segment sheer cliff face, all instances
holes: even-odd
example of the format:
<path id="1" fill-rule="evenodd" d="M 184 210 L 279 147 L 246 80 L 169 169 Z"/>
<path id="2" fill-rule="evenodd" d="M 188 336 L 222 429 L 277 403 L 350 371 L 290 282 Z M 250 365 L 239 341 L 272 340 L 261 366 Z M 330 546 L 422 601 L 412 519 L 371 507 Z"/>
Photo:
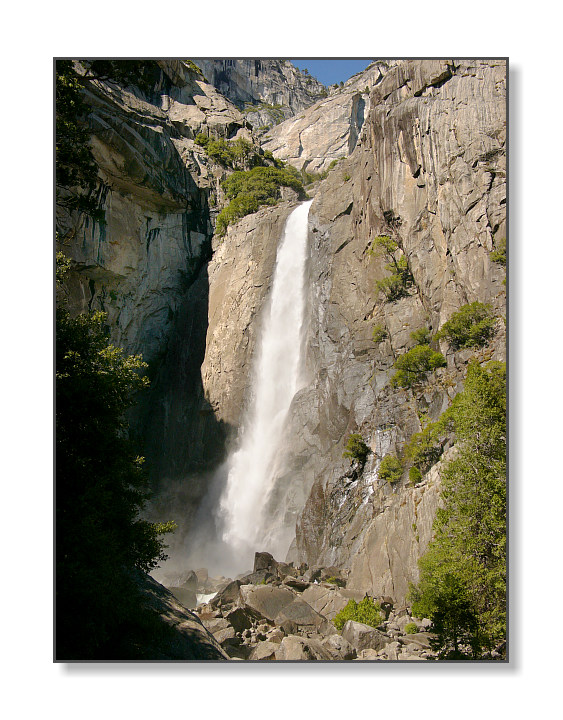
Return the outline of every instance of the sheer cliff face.
<path id="1" fill-rule="evenodd" d="M 488 258 L 495 240 L 505 237 L 506 178 L 505 159 L 505 62 L 407 61 L 392 69 L 370 95 L 371 106 L 362 146 L 328 176 L 311 207 L 313 317 L 309 359 L 314 379 L 300 406 L 313 409 L 305 413 L 303 438 L 313 438 L 304 443 L 298 455 L 315 457 L 305 466 L 315 485 L 297 525 L 298 557 L 322 564 L 340 564 L 351 568 L 350 585 L 404 600 L 409 581 L 417 581 L 416 562 L 430 539 L 431 525 L 439 497 L 439 468 L 434 468 L 417 488 L 402 486 L 392 490 L 377 480 L 376 469 L 382 455 L 397 452 L 412 434 L 420 430 L 420 414 L 436 419 L 461 388 L 468 358 L 504 360 L 505 270 Z M 394 359 L 413 344 L 409 333 L 425 325 L 435 332 L 459 306 L 476 300 L 492 304 L 497 320 L 494 339 L 485 350 L 451 352 L 444 342 L 442 348 L 448 366 L 431 374 L 421 391 L 394 389 L 388 383 Z M 374 281 L 384 276 L 383 262 L 366 254 L 375 236 L 390 233 L 399 238 L 416 283 L 407 297 L 389 304 L 374 293 Z M 349 463 L 341 458 L 344 441 L 350 432 L 360 432 L 373 452 L 362 474 L 348 471 Z M 370 339 L 375 324 L 385 325 L 389 337 L 377 346 Z"/>
<path id="2" fill-rule="evenodd" d="M 194 61 L 202 70 L 207 79 L 226 97 L 240 109 L 245 111 L 246 116 L 256 130 L 262 126 L 271 126 L 300 112 L 314 103 L 327 92 L 323 85 L 314 78 L 302 72 L 287 60 L 243 59 L 207 59 L 195 58 Z"/>
<path id="3" fill-rule="evenodd" d="M 212 226 L 207 200 L 210 189 L 215 191 L 220 175 L 193 140 L 197 132 L 210 132 L 225 138 L 247 133 L 245 120 L 237 109 L 184 63 L 177 61 L 162 61 L 160 77 L 149 95 L 134 88 L 122 88 L 110 82 L 92 82 L 86 99 L 92 110 L 88 119 L 93 133 L 91 144 L 101 180 L 104 219 L 100 222 L 59 212 L 57 220 L 61 249 L 73 260 L 73 269 L 67 288 L 71 305 L 75 310 L 100 309 L 107 311 L 112 341 L 129 352 L 141 352 L 148 362 L 159 357 L 166 345 L 175 315 L 187 288 L 211 251 Z"/>

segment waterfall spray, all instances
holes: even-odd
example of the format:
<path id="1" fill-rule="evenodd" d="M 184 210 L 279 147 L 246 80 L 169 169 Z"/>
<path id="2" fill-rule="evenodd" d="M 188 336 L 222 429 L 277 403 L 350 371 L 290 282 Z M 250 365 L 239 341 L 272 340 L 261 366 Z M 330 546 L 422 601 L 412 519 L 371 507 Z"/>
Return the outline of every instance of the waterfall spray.
<path id="1" fill-rule="evenodd" d="M 258 342 L 253 374 L 253 394 L 250 409 L 241 431 L 238 448 L 227 460 L 228 480 L 220 502 L 219 512 L 223 527 L 223 540 L 236 552 L 242 567 L 248 567 L 256 549 L 271 551 L 278 548 L 261 547 L 268 531 L 267 503 L 275 477 L 275 467 L 281 451 L 280 442 L 283 429 L 293 397 L 302 386 L 301 371 L 301 331 L 304 320 L 305 304 L 305 266 L 307 246 L 307 221 L 311 200 L 296 208 L 288 218 L 278 250 L 267 314 L 263 321 L 261 337 Z"/>

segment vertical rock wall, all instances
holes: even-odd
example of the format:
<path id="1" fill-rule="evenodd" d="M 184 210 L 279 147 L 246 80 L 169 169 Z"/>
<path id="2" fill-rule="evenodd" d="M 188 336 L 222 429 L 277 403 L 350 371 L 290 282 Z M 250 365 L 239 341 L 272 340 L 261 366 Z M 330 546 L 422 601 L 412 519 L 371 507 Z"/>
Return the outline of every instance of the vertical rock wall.
<path id="1" fill-rule="evenodd" d="M 391 69 L 370 94 L 371 108 L 360 145 L 349 159 L 342 161 L 321 186 L 312 207 L 312 334 L 309 359 L 313 381 L 302 397 L 303 415 L 293 454 L 305 461 L 300 473 L 313 488 L 297 526 L 295 556 L 310 563 L 351 567 L 350 586 L 403 599 L 409 582 L 417 579 L 417 561 L 427 544 L 438 499 L 438 476 L 434 470 L 416 489 L 403 482 L 392 488 L 378 480 L 377 469 L 383 455 L 399 452 L 407 438 L 421 429 L 422 416 L 435 421 L 462 387 L 468 358 L 505 360 L 504 327 L 505 302 L 504 269 L 488 258 L 495 241 L 505 236 L 506 181 L 505 160 L 506 107 L 505 102 L 506 67 L 503 61 L 451 61 L 406 61 Z M 491 303 L 498 318 L 492 343 L 484 350 L 453 352 L 442 342 L 448 366 L 429 375 L 423 387 L 416 391 L 392 388 L 389 383 L 393 361 L 413 344 L 409 333 L 426 325 L 435 333 L 453 311 L 473 300 Z M 399 239 L 415 280 L 408 296 L 390 304 L 375 294 L 374 281 L 385 276 L 384 259 L 370 256 L 367 251 L 378 234 L 392 234 Z M 349 461 L 341 459 L 344 442 L 349 433 L 359 431 L 372 450 L 363 472 L 349 470 Z M 377 345 L 370 338 L 374 324 L 383 324 L 389 337 Z"/>

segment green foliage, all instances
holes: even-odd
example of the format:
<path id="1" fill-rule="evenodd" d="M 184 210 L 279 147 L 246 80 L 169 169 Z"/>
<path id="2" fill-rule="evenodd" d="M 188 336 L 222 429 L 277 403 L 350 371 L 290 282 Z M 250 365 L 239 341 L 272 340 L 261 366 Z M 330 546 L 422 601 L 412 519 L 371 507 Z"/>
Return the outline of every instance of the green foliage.
<path id="1" fill-rule="evenodd" d="M 396 253 L 399 249 L 398 241 L 387 235 L 382 235 L 375 238 L 368 252 L 371 255 L 377 255 L 386 257 L 389 261 L 385 266 L 386 270 L 392 274 L 376 282 L 376 291 L 383 293 L 388 301 L 392 302 L 406 295 L 408 288 L 412 285 L 413 279 L 405 256 L 401 255 L 397 258 Z"/>
<path id="2" fill-rule="evenodd" d="M 348 182 L 351 178 L 351 176 L 347 173 L 346 172 L 343 176 L 343 178 L 344 182 Z"/>
<path id="3" fill-rule="evenodd" d="M 348 438 L 343 455 L 344 458 L 348 458 L 362 462 L 365 462 L 367 456 L 370 451 L 368 447 L 363 440 L 362 436 L 358 433 L 353 433 Z"/>
<path id="4" fill-rule="evenodd" d="M 173 524 L 152 524 L 142 519 L 140 514 L 148 497 L 147 478 L 133 442 L 128 437 L 125 413 L 134 404 L 136 395 L 149 382 L 140 374 L 146 366 L 139 356 L 124 356 L 121 349 L 109 345 L 104 327 L 105 315 L 99 312 L 72 317 L 65 307 L 58 307 L 56 313 L 56 535 L 57 655 L 58 659 L 84 659 L 98 657 L 114 638 L 119 625 L 135 613 L 135 592 L 131 578 L 133 570 L 149 571 L 166 558 L 162 535 L 172 531 Z M 58 280 L 64 274 L 67 263 L 61 255 L 58 259 Z"/>
<path id="5" fill-rule="evenodd" d="M 436 339 L 446 338 L 453 349 L 467 348 L 484 345 L 492 335 L 495 322 L 490 305 L 477 302 L 462 306 L 457 312 L 453 313 L 437 334 Z"/>
<path id="6" fill-rule="evenodd" d="M 418 617 L 430 617 L 438 637 L 437 647 L 442 658 L 481 657 L 504 641 L 506 632 L 506 368 L 504 363 L 490 363 L 484 368 L 473 361 L 469 366 L 464 388 L 450 408 L 450 417 L 456 432 L 458 452 L 442 471 L 442 487 L 443 507 L 438 510 L 433 528 L 434 537 L 420 563 L 420 583 L 412 591 L 413 610 Z"/>
<path id="7" fill-rule="evenodd" d="M 396 456 L 388 453 L 382 460 L 379 467 L 378 472 L 379 479 L 387 482 L 390 484 L 394 484 L 400 480 L 403 472 L 403 466 L 401 460 Z"/>
<path id="8" fill-rule="evenodd" d="M 414 341 L 416 345 L 426 345 L 430 343 L 431 339 L 431 335 L 430 331 L 427 327 L 423 327 L 419 329 L 410 333 L 410 338 Z"/>
<path id="9" fill-rule="evenodd" d="M 225 140 L 221 138 L 214 139 L 202 133 L 198 133 L 195 138 L 195 143 L 204 149 L 209 157 L 214 161 L 229 168 L 236 168 L 243 169 L 247 167 L 262 164 L 262 160 L 252 144 L 243 138 L 232 141 Z"/>
<path id="10" fill-rule="evenodd" d="M 495 249 L 491 252 L 489 256 L 492 261 L 500 264 L 506 267 L 506 238 L 501 238 L 496 244 Z"/>
<path id="11" fill-rule="evenodd" d="M 418 629 L 417 625 L 413 622 L 409 623 L 407 623 L 404 628 L 405 635 L 406 634 L 414 634 L 418 633 Z"/>
<path id="12" fill-rule="evenodd" d="M 410 483 L 414 485 L 415 484 L 419 482 L 422 478 L 423 477 L 421 472 L 418 467 L 414 466 L 412 466 L 409 470 L 409 479 Z"/>
<path id="13" fill-rule="evenodd" d="M 438 421 L 429 424 L 420 432 L 413 435 L 405 446 L 403 450 L 404 457 L 416 467 L 410 470 L 418 470 L 425 473 L 438 461 L 442 454 L 447 438 L 447 434 L 453 432 L 453 425 L 451 419 L 452 412 L 451 407 L 441 415 Z"/>
<path id="14" fill-rule="evenodd" d="M 261 207 L 267 205 L 275 205 L 280 197 L 280 187 L 284 186 L 292 188 L 298 192 L 300 196 L 304 196 L 305 192 L 298 172 L 293 168 L 256 167 L 249 171 L 235 171 L 222 182 L 226 195 L 230 202 L 218 215 L 216 225 L 216 232 L 221 238 L 225 233 L 228 226 L 248 214 L 255 212 Z"/>
<path id="15" fill-rule="evenodd" d="M 374 343 L 378 344 L 384 340 L 388 335 L 387 331 L 382 324 L 378 324 L 373 327 L 372 334 L 372 339 Z"/>
<path id="16" fill-rule="evenodd" d="M 422 379 L 425 374 L 438 368 L 446 365 L 446 361 L 444 357 L 441 353 L 433 351 L 429 345 L 416 345 L 396 360 L 393 367 L 396 371 L 391 380 L 393 386 L 397 386 L 409 388 Z"/>
<path id="17" fill-rule="evenodd" d="M 350 600 L 344 608 L 334 617 L 333 622 L 337 630 L 341 631 L 348 620 L 350 620 L 368 625 L 372 627 L 376 627 L 382 623 L 383 618 L 380 605 L 367 596 L 358 603 L 354 600 Z"/>

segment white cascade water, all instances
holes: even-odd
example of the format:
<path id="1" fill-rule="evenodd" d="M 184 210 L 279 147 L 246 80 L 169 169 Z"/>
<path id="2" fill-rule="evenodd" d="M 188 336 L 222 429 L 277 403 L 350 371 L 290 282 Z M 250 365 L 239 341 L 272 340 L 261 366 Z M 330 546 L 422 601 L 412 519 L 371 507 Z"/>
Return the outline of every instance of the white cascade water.
<path id="1" fill-rule="evenodd" d="M 254 367 L 253 384 L 253 397 L 249 414 L 243 426 L 237 450 L 227 460 L 228 480 L 220 501 L 219 511 L 223 527 L 223 541 L 231 547 L 243 567 L 251 566 L 255 550 L 273 550 L 278 548 L 257 547 L 264 539 L 268 531 L 267 502 L 273 484 L 276 459 L 280 451 L 280 442 L 283 429 L 293 397 L 302 386 L 301 373 L 301 334 L 305 310 L 305 265 L 307 249 L 307 223 L 311 200 L 295 208 L 287 220 L 282 239 L 278 248 L 268 311 L 263 323 Z"/>

